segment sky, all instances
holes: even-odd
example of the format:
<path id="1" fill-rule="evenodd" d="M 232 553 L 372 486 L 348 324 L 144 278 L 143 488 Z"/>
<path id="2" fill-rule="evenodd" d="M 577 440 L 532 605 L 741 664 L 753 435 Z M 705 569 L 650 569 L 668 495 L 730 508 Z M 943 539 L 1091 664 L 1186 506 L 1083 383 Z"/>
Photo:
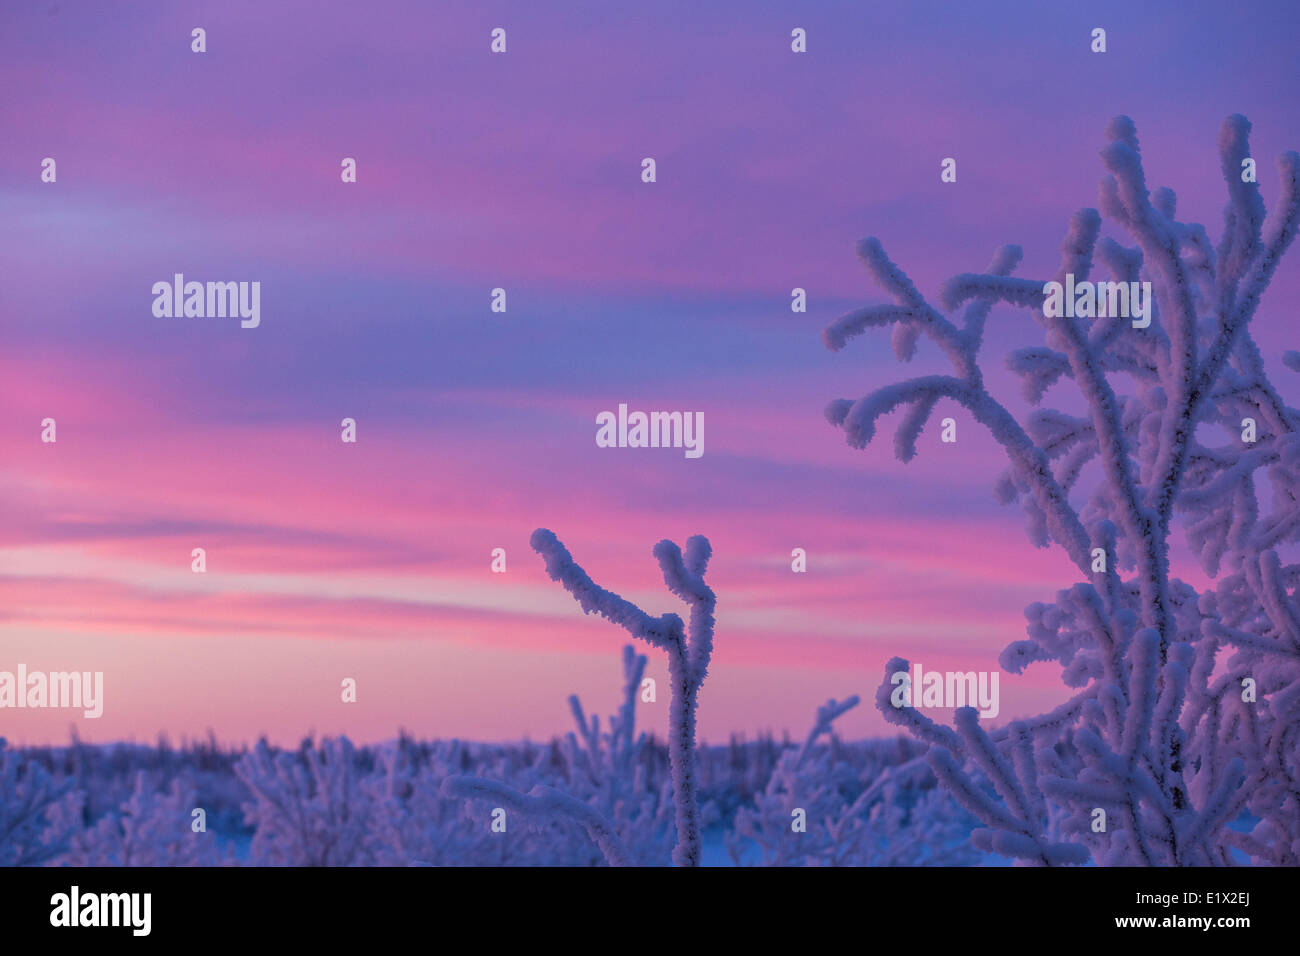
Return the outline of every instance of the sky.
<path id="1" fill-rule="evenodd" d="M 293 742 L 308 733 L 539 740 L 569 729 L 568 694 L 602 715 L 618 706 L 624 632 L 579 610 L 527 545 L 533 528 L 551 528 L 596 581 L 656 614 L 684 609 L 666 590 L 650 549 L 661 538 L 710 537 L 719 628 L 698 715 L 702 739 L 808 730 L 818 704 L 857 693 L 868 702 L 837 723 L 846 737 L 889 732 L 869 701 L 895 654 L 935 669 L 995 670 L 1000 649 L 1024 635 L 1024 609 L 1079 579 L 1059 549 L 1034 549 L 1017 510 L 993 499 L 1002 453 L 959 408 L 954 445 L 929 426 L 910 465 L 894 459 L 890 428 L 867 450 L 852 450 L 823 417 L 826 403 L 945 366 L 932 348 L 903 367 L 880 332 L 828 352 L 820 330 L 848 310 L 886 301 L 854 254 L 857 240 L 874 235 L 931 300 L 949 274 L 983 270 L 1003 242 L 1025 247 L 1021 276 L 1050 277 L 1071 212 L 1095 204 L 1106 121 L 1120 113 L 1136 121 L 1149 183 L 1176 189 L 1180 219 L 1205 223 L 1217 240 L 1225 195 L 1214 142 L 1225 115 L 1247 115 L 1265 203 L 1277 196 L 1274 157 L 1300 145 L 1296 3 L 1089 3 L 1087 11 L 1036 2 L 709 3 L 234 3 L 6 3 L 0 16 L 0 670 L 103 671 L 104 716 L 90 720 L 66 710 L 0 710 L 0 734 L 19 744 L 88 741 L 196 737 Z M 260 281 L 262 322 L 154 316 L 152 286 L 178 273 L 193 281 Z M 618 408 L 703 412 L 705 451 L 596 447 L 596 414 Z M 1002 355 L 1042 340 L 1028 315 L 1002 309 L 990 319 L 983 359 L 993 391 L 1024 412 Z M 1276 379 L 1300 289 L 1296 262 L 1284 262 L 1254 325 Z M 1066 698 L 1053 666 L 1001 677 L 1001 722 Z M 638 710 L 642 727 L 664 733 L 668 693 L 663 655 L 644 646 L 659 693 Z M 807 289 L 807 313 L 790 311 L 792 288 Z M 957 182 L 939 181 L 943 158 L 957 159 Z M 1090 52 L 1093 28 L 1107 29 L 1107 52 Z M 357 182 L 341 182 L 342 158 L 356 158 Z M 793 28 L 807 30 L 807 53 L 791 52 Z M 507 53 L 489 51 L 495 27 L 506 29 Z M 792 548 L 806 549 L 807 573 L 791 571 Z M 206 29 L 206 53 L 191 52 L 192 28 Z M 491 311 L 491 289 L 506 289 L 507 312 Z M 41 182 L 43 158 L 57 160 L 57 182 Z M 641 181 L 642 158 L 656 159 L 656 182 Z M 40 440 L 44 418 L 56 419 L 57 442 Z M 506 549 L 506 573 L 491 571 L 494 548 Z M 346 417 L 357 421 L 356 443 L 339 438 Z M 356 702 L 341 701 L 343 679 L 356 680 Z"/>

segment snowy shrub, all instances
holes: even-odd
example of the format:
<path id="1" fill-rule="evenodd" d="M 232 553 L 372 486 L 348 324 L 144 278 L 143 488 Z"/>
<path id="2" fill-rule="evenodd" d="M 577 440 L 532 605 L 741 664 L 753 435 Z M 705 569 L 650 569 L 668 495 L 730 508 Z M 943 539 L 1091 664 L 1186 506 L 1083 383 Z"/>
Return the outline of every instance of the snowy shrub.
<path id="1" fill-rule="evenodd" d="M 80 828 L 79 805 L 69 782 L 56 779 L 38 762 L 8 748 L 5 739 L 0 736 L 0 866 L 36 865 L 46 862 L 64 852 L 71 837 Z"/>
<path id="2" fill-rule="evenodd" d="M 645 734 L 635 729 L 636 699 L 647 661 L 629 645 L 623 648 L 623 699 L 619 712 L 609 718 L 607 731 L 602 731 L 598 716 L 588 718 L 577 695 L 568 698 L 576 729 L 536 761 L 531 787 L 526 794 L 517 780 L 507 783 L 479 775 L 450 777 L 442 793 L 516 811 L 533 833 L 567 823 L 570 832 L 580 829 L 599 854 L 582 856 L 576 847 L 556 839 L 543 863 L 593 864 L 603 861 L 613 865 L 669 865 L 676 835 L 677 808 L 673 798 L 673 782 L 662 766 L 661 749 Z M 704 800 L 698 810 L 701 830 L 717 820 L 719 815 L 713 803 Z M 548 785 L 560 779 L 563 790 Z"/>
<path id="3" fill-rule="evenodd" d="M 1049 604 L 1028 607 L 1028 639 L 1007 646 L 999 662 L 1016 674 L 1032 663 L 1055 661 L 1074 697 L 1050 713 L 986 732 L 972 708 L 961 708 L 951 728 L 891 703 L 889 676 L 909 666 L 901 657 L 890 661 L 877 701 L 884 716 L 928 742 L 932 770 L 985 826 L 973 834 L 976 847 L 1036 864 L 1227 865 L 1234 850 L 1256 863 L 1300 864 L 1300 606 L 1295 595 L 1300 566 L 1285 563 L 1280 550 L 1296 542 L 1300 519 L 1300 413 L 1286 405 L 1268 377 L 1248 327 L 1298 225 L 1300 157 L 1292 151 L 1279 158 L 1280 197 L 1268 223 L 1257 183 L 1241 181 L 1250 124 L 1232 115 L 1219 131 L 1220 161 L 1228 192 L 1224 232 L 1215 247 L 1201 225 L 1177 221 L 1172 190 L 1148 191 L 1133 122 L 1121 116 L 1109 124 L 1100 197 L 1101 210 L 1137 244 L 1132 248 L 1102 234 L 1100 213 L 1085 208 L 1072 217 L 1055 282 L 1086 282 L 1098 259 L 1116 283 L 1150 281 L 1155 291 L 1154 314 L 1145 328 L 1122 316 L 1077 319 L 1046 308 L 1044 282 L 1010 277 L 1022 254 L 1014 245 L 998 250 L 987 273 L 957 275 L 940 292 L 946 315 L 928 303 L 874 237 L 859 244 L 859 256 L 895 303 L 858 310 L 827 327 L 824 340 L 833 351 L 870 327 L 892 326 L 894 353 L 907 362 L 922 334 L 939 346 L 955 373 L 918 377 L 827 406 L 827 417 L 859 449 L 872 440 L 880 416 L 904 408 L 894 450 L 905 463 L 915 455 L 918 436 L 939 400 L 956 400 L 1003 446 L 1011 465 L 995 489 L 1003 502 L 1021 501 L 1033 543 L 1062 547 L 1084 577 Z M 1022 421 L 988 391 L 978 360 L 988 314 L 996 302 L 1026 308 L 1044 331 L 1042 343 L 1011 352 L 1007 366 L 1021 377 L 1025 401 L 1039 407 L 1050 389 L 1073 383 L 1070 411 L 1038 407 Z M 1170 575 L 1170 541 L 1176 513 L 1201 570 L 1215 585 L 1201 592 Z M 1229 828 L 1248 816 L 1255 821 L 1248 834 Z M 1094 809 L 1107 813 L 1106 830 L 1093 827 Z M 1242 418 L 1258 423 L 1258 435 L 1248 436 Z M 1300 356 L 1287 352 L 1286 365 L 1300 368 Z"/>
<path id="4" fill-rule="evenodd" d="M 653 618 L 621 597 L 594 584 L 552 532 L 538 528 L 531 538 L 532 547 L 545 558 L 547 574 L 573 594 L 585 613 L 595 612 L 626 629 L 631 635 L 667 652 L 672 696 L 669 715 L 669 747 L 677 840 L 672 859 L 678 866 L 699 866 L 702 829 L 695 772 L 695 729 L 698 692 L 706 676 L 712 649 L 716 596 L 703 580 L 712 551 L 708 539 L 696 534 L 688 540 L 685 554 L 671 540 L 661 540 L 653 549 L 668 590 L 690 606 L 688 626 L 673 612 Z"/>
<path id="5" fill-rule="evenodd" d="M 235 765 L 235 772 L 252 793 L 253 799 L 245 804 L 245 816 L 256 828 L 251 849 L 251 862 L 263 865 L 316 866 L 345 866 L 369 863 L 365 849 L 370 802 L 360 783 L 361 772 L 352 743 L 344 738 L 325 738 L 318 747 L 306 745 L 297 753 L 272 753 L 264 739 Z"/>
<path id="6" fill-rule="evenodd" d="M 701 863 L 703 822 L 697 793 L 695 738 L 696 710 L 699 689 L 705 678 L 711 654 L 716 597 L 703 580 L 712 551 L 707 539 L 699 534 L 688 539 L 685 555 L 675 543 L 663 539 L 653 548 L 668 589 L 690 606 L 689 627 L 675 612 L 653 617 L 614 593 L 597 586 L 551 531 L 538 528 L 531 537 L 531 546 L 544 558 L 548 575 L 571 592 L 585 613 L 595 612 L 667 654 L 672 695 L 669 718 L 669 744 L 676 839 L 671 861 L 680 866 L 697 866 Z M 503 789 L 500 785 L 478 778 L 449 780 L 443 791 L 450 795 L 513 801 L 516 810 L 541 818 L 566 817 L 582 825 L 613 866 L 636 862 L 633 854 L 617 835 L 617 824 L 590 803 L 539 784 L 528 795 Z M 579 705 L 574 704 L 575 716 L 588 747 L 589 773 L 599 772 L 592 761 L 600 759 L 598 723 L 587 728 Z M 616 721 L 614 745 L 624 759 L 631 753 L 631 712 L 627 711 Z M 605 767 L 606 776 L 617 771 L 616 767 Z M 635 658 L 628 658 L 628 666 L 635 666 Z"/>
<path id="7" fill-rule="evenodd" d="M 521 827 L 514 827 L 510 838 L 490 830 L 487 814 L 475 814 L 463 799 L 443 793 L 444 781 L 460 779 L 467 768 L 512 782 L 512 788 L 537 786 L 548 775 L 536 766 L 546 761 L 546 753 L 468 745 L 459 741 L 435 742 L 418 754 L 412 742 L 403 740 L 380 749 L 381 772 L 365 781 L 373 809 L 367 840 L 373 860 L 380 865 L 425 866 L 456 865 L 524 865 L 535 863 L 558 865 L 587 865 L 598 861 L 577 828 L 563 821 L 540 818 L 521 840 L 516 838 Z"/>
<path id="8" fill-rule="evenodd" d="M 468 859 L 490 859 L 491 847 L 482 828 L 473 827 L 459 804 L 442 799 L 438 794 L 438 788 L 451 766 L 459 767 L 462 748 L 458 740 L 436 747 L 430 752 L 416 753 L 411 742 L 404 738 L 395 745 L 383 748 L 379 757 L 381 772 L 363 783 L 372 808 L 367 839 L 374 860 L 378 865 L 393 866 L 454 864 Z"/>
<path id="9" fill-rule="evenodd" d="M 10 827 L 5 861 L 80 866 L 269 865 L 379 865 L 386 866 L 670 864 L 678 833 L 669 748 L 635 726 L 636 702 L 647 659 L 627 646 L 622 653 L 622 693 L 618 711 L 605 722 L 588 714 L 576 696 L 568 699 L 576 730 L 546 744 L 479 744 L 455 740 L 418 742 L 405 734 L 390 743 L 360 748 L 338 739 L 281 751 L 262 741 L 252 752 L 221 751 L 213 744 L 171 750 L 135 745 L 40 747 L 3 753 L 7 785 L 0 792 L 0 819 L 22 807 L 36 807 L 35 826 Z M 849 702 L 819 711 L 819 723 L 802 747 L 769 739 L 696 749 L 700 823 L 713 850 L 728 849 L 745 863 L 800 865 L 968 862 L 970 821 L 936 785 L 916 746 L 904 739 L 842 743 L 830 733 L 831 721 Z M 790 795 L 809 808 L 807 834 L 788 840 Z M 119 805 L 90 814 L 88 793 L 124 793 Z M 510 812 L 508 834 L 491 831 L 489 811 L 499 805 Z M 206 809 L 207 832 L 194 833 L 191 827 L 195 806 Z M 247 826 L 230 813 L 243 802 Z"/>
<path id="10" fill-rule="evenodd" d="M 92 827 L 78 833 L 72 838 L 69 851 L 60 859 L 60 863 L 76 866 L 210 866 L 230 861 L 222 859 L 215 832 L 194 832 L 192 811 L 202 805 L 193 787 L 179 777 L 173 779 L 169 791 L 158 793 L 148 784 L 146 774 L 141 771 L 136 774 L 135 790 L 119 811 L 102 816 Z"/>
<path id="11" fill-rule="evenodd" d="M 623 698 L 619 712 L 608 719 L 609 730 L 602 733 L 597 715 L 587 716 L 577 695 L 570 696 L 569 702 L 577 730 L 566 735 L 561 751 L 568 790 L 611 822 L 633 862 L 648 865 L 669 862 L 676 825 L 676 810 L 672 795 L 672 780 L 665 774 L 656 774 L 658 750 L 644 733 L 638 734 L 635 727 L 636 700 L 648 660 L 629 644 L 623 648 Z M 701 828 L 707 826 L 715 813 L 707 805 L 701 812 Z"/>
<path id="12" fill-rule="evenodd" d="M 744 863 L 751 843 L 760 850 L 756 864 L 768 866 L 813 865 L 957 865 L 978 862 L 978 855 L 967 844 L 975 821 L 948 796 L 936 790 L 934 778 L 917 760 L 891 766 L 898 749 L 878 740 L 850 749 L 839 746 L 832 735 L 830 746 L 817 747 L 820 737 L 832 734 L 833 720 L 860 703 L 856 695 L 842 702 L 831 700 L 818 710 L 814 725 L 802 746 L 784 749 L 763 792 L 755 797 L 753 808 L 740 808 L 725 844 L 736 865 Z M 793 813 L 804 811 L 803 830 L 795 830 Z"/>

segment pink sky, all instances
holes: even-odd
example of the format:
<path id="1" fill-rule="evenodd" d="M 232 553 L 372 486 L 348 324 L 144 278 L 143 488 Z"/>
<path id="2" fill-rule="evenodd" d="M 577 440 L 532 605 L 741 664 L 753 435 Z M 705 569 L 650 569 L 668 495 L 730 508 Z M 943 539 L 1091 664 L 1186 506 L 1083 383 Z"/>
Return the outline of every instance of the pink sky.
<path id="1" fill-rule="evenodd" d="M 216 5 L 24 6 L 0 12 L 0 259 L 0 669 L 103 670 L 105 716 L 74 721 L 84 740 L 194 736 L 292 741 L 311 731 L 378 741 L 404 727 L 423 737 L 543 738 L 568 728 L 568 693 L 603 715 L 617 706 L 622 631 L 582 614 L 526 545 L 533 528 L 550 527 L 596 580 L 656 613 L 675 609 L 650 552 L 660 538 L 710 537 L 720 625 L 699 719 L 706 741 L 767 729 L 802 734 L 826 697 L 872 696 L 889 658 L 900 654 L 933 669 L 994 670 L 1000 649 L 1023 635 L 1023 609 L 1077 580 L 1062 553 L 1030 546 L 1018 511 L 993 502 L 1001 452 L 959 411 L 956 446 L 927 431 L 912 465 L 893 459 L 890 428 L 862 453 L 823 421 L 825 403 L 944 366 L 932 352 L 900 368 L 882 333 L 830 354 L 819 331 L 843 311 L 884 300 L 852 254 L 856 240 L 875 234 L 929 296 L 949 274 L 982 269 L 1002 242 L 1025 245 L 1024 276 L 1049 274 L 1070 212 L 1095 203 L 1104 122 L 1118 112 L 1136 119 L 1151 180 L 1178 190 L 1180 218 L 1205 221 L 1216 238 L 1224 195 L 1213 142 L 1225 114 L 1249 115 L 1266 203 L 1276 194 L 1271 157 L 1300 143 L 1293 98 L 1295 6 L 1264 3 L 1254 17 L 1195 1 L 1196 18 L 1176 23 L 1117 1 L 1083 15 L 1020 1 L 957 9 L 942 3 L 665 5 L 655 14 L 595 5 L 564 13 L 508 5 L 395 3 L 325 15 L 315 3 L 269 9 L 250 0 Z M 262 282 L 262 327 L 243 331 L 237 321 L 153 318 L 150 286 L 174 275 Z M 618 406 L 705 412 L 705 454 L 595 447 L 595 414 Z M 1026 315 L 995 312 L 983 361 L 996 391 L 1023 412 L 1001 355 L 1035 339 Z M 1256 332 L 1276 364 L 1300 290 L 1293 262 L 1269 290 Z M 1002 721 L 1064 698 L 1053 667 L 1002 678 Z M 0 733 L 19 743 L 62 742 L 75 718 L 69 711 L 4 711 Z M 649 651 L 661 699 L 639 710 L 643 726 L 666 727 L 664 660 Z M 886 732 L 868 703 L 839 722 L 847 736 Z M 1093 16 L 1107 24 L 1112 52 L 1097 58 L 1086 47 Z M 488 30 L 507 26 L 510 53 L 488 54 Z M 809 54 L 789 53 L 790 26 L 809 30 Z M 189 29 L 206 25 L 209 53 L 190 53 Z M 938 182 L 942 157 L 958 158 L 958 184 Z M 489 289 L 507 288 L 509 312 L 488 312 Z M 338 181 L 342 156 L 358 158 L 358 183 Z M 792 287 L 808 289 L 809 313 L 790 314 Z M 343 416 L 358 420 L 358 444 L 338 440 Z M 642 157 L 657 158 L 659 182 L 639 182 Z M 58 159 L 58 183 L 39 182 L 43 157 Z M 792 548 L 808 550 L 808 573 L 790 572 Z M 342 678 L 358 680 L 358 703 L 340 702 Z M 58 420 L 57 444 L 39 441 L 43 418 Z M 192 548 L 207 549 L 207 573 L 190 572 Z M 507 549 L 508 573 L 490 572 L 495 547 Z"/>

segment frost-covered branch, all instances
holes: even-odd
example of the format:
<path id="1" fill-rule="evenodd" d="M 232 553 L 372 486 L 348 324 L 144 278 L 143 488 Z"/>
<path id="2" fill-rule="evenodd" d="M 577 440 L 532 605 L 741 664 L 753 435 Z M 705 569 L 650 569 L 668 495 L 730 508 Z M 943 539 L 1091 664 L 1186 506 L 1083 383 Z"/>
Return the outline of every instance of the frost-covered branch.
<path id="1" fill-rule="evenodd" d="M 672 858 L 678 866 L 699 866 L 701 855 L 701 826 L 695 767 L 695 727 L 698 692 L 705 678 L 712 650 L 716 596 L 703 580 L 712 551 L 707 539 L 697 534 L 688 540 L 685 554 L 670 540 L 662 540 L 653 548 L 669 590 L 689 605 L 689 632 L 678 615 L 667 612 L 656 619 L 614 593 L 597 586 L 550 530 L 538 528 L 531 537 L 532 547 L 544 558 L 548 575 L 572 593 L 585 613 L 597 613 L 624 628 L 629 634 L 667 651 L 672 695 L 669 718 L 669 744 L 678 840 Z"/>
<path id="2" fill-rule="evenodd" d="M 546 821 L 562 818 L 571 819 L 581 825 L 605 856 L 611 866 L 632 866 L 635 861 L 609 820 L 589 805 L 567 794 L 542 784 L 535 785 L 526 795 L 506 784 L 471 776 L 451 776 L 442 781 L 441 792 L 448 797 L 493 801 L 505 808 Z"/>

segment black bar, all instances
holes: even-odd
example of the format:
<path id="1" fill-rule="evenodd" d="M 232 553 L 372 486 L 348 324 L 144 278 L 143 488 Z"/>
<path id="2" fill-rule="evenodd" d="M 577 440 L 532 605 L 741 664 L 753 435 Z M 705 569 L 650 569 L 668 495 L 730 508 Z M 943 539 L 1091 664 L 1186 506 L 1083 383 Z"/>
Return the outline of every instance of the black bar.
<path id="1" fill-rule="evenodd" d="M 1062 941 L 1103 939 L 1144 944 L 1182 941 L 1193 935 L 1241 943 L 1292 931 L 1298 875 L 1290 869 L 1253 868 L 1162 870 L 1090 868 L 893 868 L 833 870 L 671 872 L 667 870 L 496 869 L 482 868 L 323 869 L 230 867 L 185 869 L 37 868 L 0 870 L 0 922 L 7 945 L 23 940 L 135 941 L 146 938 L 169 944 L 260 943 L 281 938 L 299 944 L 336 944 L 350 938 L 373 943 L 413 936 L 433 948 L 450 943 L 453 929 L 486 934 L 496 943 L 513 932 L 542 938 L 587 934 L 574 919 L 587 912 L 593 929 L 605 920 L 625 920 L 630 935 L 663 942 L 681 919 L 738 934 L 848 932 L 865 945 L 875 939 L 923 938 L 927 944 L 1006 940 L 1007 934 L 1057 931 Z M 87 894 L 150 893 L 148 936 L 136 936 L 131 926 L 51 926 L 55 894 L 69 894 L 75 884 L 83 904 Z M 1244 920 L 1242 925 L 1187 925 L 1206 918 Z M 1154 926 L 1117 925 L 1130 918 L 1155 918 Z"/>

